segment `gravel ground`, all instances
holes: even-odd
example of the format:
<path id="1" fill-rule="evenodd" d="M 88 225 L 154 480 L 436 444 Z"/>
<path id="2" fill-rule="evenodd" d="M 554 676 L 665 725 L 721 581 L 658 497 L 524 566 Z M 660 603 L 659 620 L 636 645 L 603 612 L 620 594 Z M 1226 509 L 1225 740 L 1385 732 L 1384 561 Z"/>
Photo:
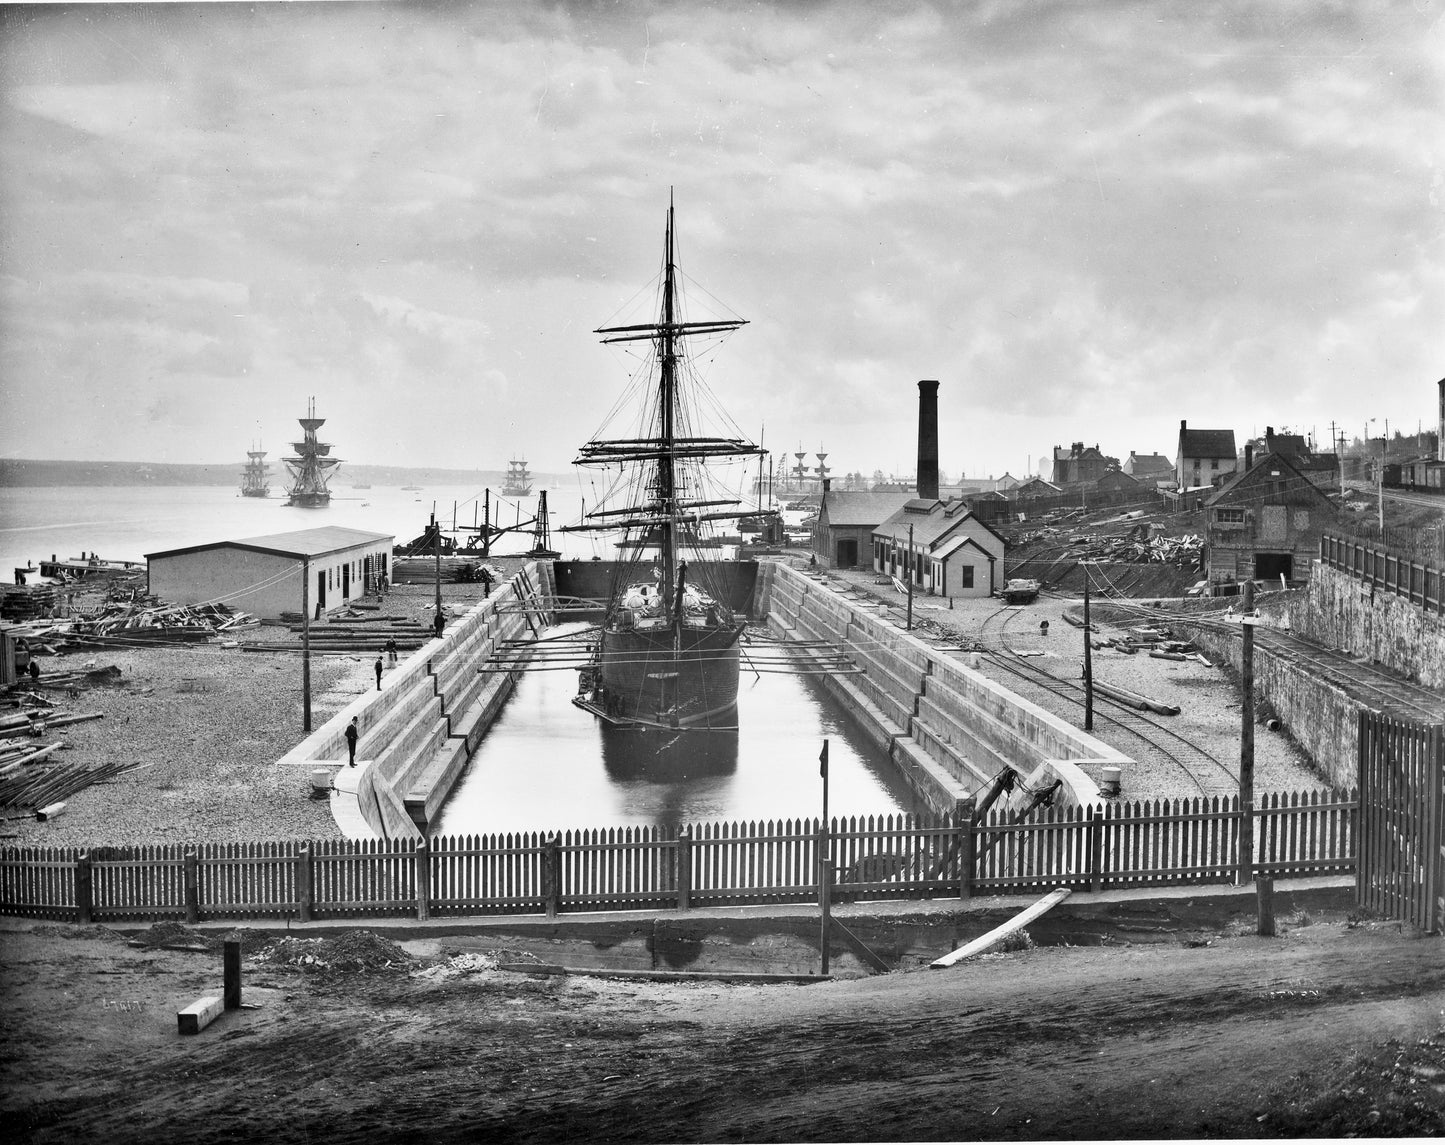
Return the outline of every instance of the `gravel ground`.
<path id="1" fill-rule="evenodd" d="M 0 810 L 0 841 L 8 845 L 102 845 L 340 837 L 325 800 L 311 800 L 308 768 L 275 766 L 275 762 L 304 738 L 300 659 L 298 653 L 245 652 L 212 644 L 73 653 L 41 661 L 47 674 L 76 670 L 88 662 L 121 669 L 120 686 L 85 689 L 77 697 L 48 693 L 57 706 L 75 714 L 101 712 L 105 718 L 55 729 L 40 742 L 63 741 L 67 747 L 50 758 L 65 764 L 138 763 L 144 766 L 70 796 L 61 815 L 42 823 L 21 809 Z M 315 729 L 373 684 L 373 656 L 312 654 L 312 725 Z M 395 586 L 386 598 L 385 612 L 431 623 L 435 596 L 431 586 Z M 444 604 L 450 609 L 466 610 L 483 597 L 480 585 L 443 585 Z M 286 627 L 267 625 L 260 630 L 263 639 L 285 639 Z"/>
<path id="2" fill-rule="evenodd" d="M 1149 715 L 1197 748 L 1193 751 L 1161 732 L 1163 747 L 1186 762 L 1187 768 L 1158 750 L 1151 751 L 1107 717 L 1119 709 L 1097 701 L 1093 734 L 1136 761 L 1121 776 L 1124 799 L 1166 799 L 1237 794 L 1241 725 L 1240 692 L 1225 672 L 1199 662 L 1156 659 L 1140 651 L 1130 655 L 1111 649 L 1094 649 L 1091 663 L 1095 679 L 1182 709 L 1176 717 Z M 934 630 L 955 638 L 1001 640 L 1005 648 L 1030 653 L 1029 662 L 1061 679 L 1081 682 L 1083 667 L 1083 632 L 1063 619 L 1066 610 L 1078 615 L 1082 600 L 1042 595 L 1034 604 L 1008 609 L 997 598 L 958 599 L 952 608 L 930 597 L 914 596 L 914 618 L 917 634 L 926 639 Z M 1328 785 L 1287 732 L 1271 732 L 1258 722 L 1255 731 L 1255 792 L 1324 790 Z M 1022 680 L 987 656 L 979 657 L 979 672 L 1076 726 L 1083 727 L 1083 707 Z M 890 616 L 902 619 L 907 599 L 889 584 L 877 585 L 872 571 L 828 571 L 829 580 L 886 603 Z M 1122 634 L 1123 626 L 1095 621 L 1096 638 Z M 1041 635 L 1041 620 L 1049 620 L 1048 635 Z M 1097 781 L 1097 769 L 1084 768 Z"/>

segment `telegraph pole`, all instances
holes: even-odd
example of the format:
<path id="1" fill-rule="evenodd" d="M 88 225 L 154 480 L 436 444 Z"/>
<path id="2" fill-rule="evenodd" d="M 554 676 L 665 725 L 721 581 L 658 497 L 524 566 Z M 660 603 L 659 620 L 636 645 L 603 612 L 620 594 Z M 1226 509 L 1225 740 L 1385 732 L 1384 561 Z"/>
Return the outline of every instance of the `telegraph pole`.
<path id="1" fill-rule="evenodd" d="M 1244 583 L 1244 613 L 1241 626 L 1242 648 L 1241 673 L 1242 706 L 1239 788 L 1240 817 L 1237 885 L 1247 885 L 1253 878 L 1254 836 L 1254 700 L 1253 692 L 1254 586 L 1252 578 Z"/>
<path id="2" fill-rule="evenodd" d="M 309 641 L 310 619 L 309 592 L 309 558 L 303 554 L 301 567 L 302 587 L 301 599 L 302 623 L 302 673 L 303 695 L 303 732 L 310 733 L 312 729 L 310 674 L 310 648 Z"/>
<path id="3" fill-rule="evenodd" d="M 1083 616 L 1085 707 L 1084 731 L 1092 731 L 1094 714 L 1092 665 L 1090 631 L 1090 581 L 1087 562 L 1080 562 L 1084 572 L 1084 593 Z"/>
<path id="4" fill-rule="evenodd" d="M 906 567 L 907 585 L 907 607 L 906 630 L 911 631 L 912 625 L 914 572 L 913 567 L 915 558 L 913 550 L 914 527 L 911 523 L 909 527 L 908 556 Z"/>
<path id="5" fill-rule="evenodd" d="M 830 825 L 828 818 L 828 787 L 829 781 L 828 752 L 828 742 L 825 738 L 820 756 L 820 773 L 822 780 L 823 806 L 819 845 L 819 887 L 821 930 L 820 936 L 821 974 L 828 975 L 830 966 L 829 958 L 831 879 L 832 874 Z"/>

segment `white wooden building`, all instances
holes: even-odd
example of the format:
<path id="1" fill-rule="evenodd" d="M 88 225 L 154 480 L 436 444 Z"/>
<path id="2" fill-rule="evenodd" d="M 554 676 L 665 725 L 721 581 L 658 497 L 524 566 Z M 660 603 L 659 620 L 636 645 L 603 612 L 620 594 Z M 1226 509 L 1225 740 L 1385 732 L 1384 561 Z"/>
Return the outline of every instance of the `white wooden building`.
<path id="1" fill-rule="evenodd" d="M 963 501 L 946 501 L 917 498 L 908 502 L 873 530 L 873 569 L 900 580 L 911 580 L 915 589 L 929 594 L 948 597 L 987 597 L 1003 585 L 1004 538 L 973 513 Z"/>
<path id="2" fill-rule="evenodd" d="M 149 592 L 168 603 L 187 605 L 218 601 L 262 619 L 279 619 L 282 613 L 300 614 L 303 608 L 302 571 L 306 569 L 311 613 L 331 611 L 375 588 L 377 577 L 389 575 L 394 536 L 335 526 L 324 526 L 299 531 L 217 542 L 147 554 Z"/>

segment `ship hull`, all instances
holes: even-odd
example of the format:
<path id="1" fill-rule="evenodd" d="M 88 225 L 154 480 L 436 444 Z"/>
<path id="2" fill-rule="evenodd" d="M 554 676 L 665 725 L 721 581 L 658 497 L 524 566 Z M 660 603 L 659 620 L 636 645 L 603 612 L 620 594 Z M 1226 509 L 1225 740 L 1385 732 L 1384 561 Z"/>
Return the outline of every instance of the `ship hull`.
<path id="1" fill-rule="evenodd" d="M 244 488 L 240 491 L 242 496 L 260 498 L 265 498 L 270 496 L 270 489 L 250 489 Z"/>
<path id="2" fill-rule="evenodd" d="M 306 508 L 320 508 L 328 506 L 332 495 L 328 492 L 292 492 L 288 497 L 287 505 Z"/>
<path id="3" fill-rule="evenodd" d="M 613 724 L 687 728 L 736 729 L 740 654 L 738 646 L 742 625 L 701 628 L 683 627 L 679 648 L 674 646 L 673 632 L 668 629 L 622 631 L 606 628 L 602 632 L 596 673 L 601 687 L 586 706 Z"/>

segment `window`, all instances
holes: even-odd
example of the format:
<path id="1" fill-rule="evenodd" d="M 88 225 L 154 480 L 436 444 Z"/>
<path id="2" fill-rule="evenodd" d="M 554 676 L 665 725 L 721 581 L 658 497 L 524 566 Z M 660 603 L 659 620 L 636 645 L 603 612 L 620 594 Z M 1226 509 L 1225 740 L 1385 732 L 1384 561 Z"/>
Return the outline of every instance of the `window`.
<path id="1" fill-rule="evenodd" d="M 1245 524 L 1245 510 L 1241 508 L 1216 508 L 1215 513 L 1215 520 L 1217 524 Z"/>
<path id="2" fill-rule="evenodd" d="M 1219 469 L 1220 463 L 1218 459 L 1211 459 L 1210 464 L 1210 469 L 1216 471 Z"/>
<path id="3" fill-rule="evenodd" d="M 970 589 L 974 587 L 974 580 L 975 570 L 972 565 L 964 565 L 959 568 L 960 575 L 959 586 L 964 589 Z"/>

